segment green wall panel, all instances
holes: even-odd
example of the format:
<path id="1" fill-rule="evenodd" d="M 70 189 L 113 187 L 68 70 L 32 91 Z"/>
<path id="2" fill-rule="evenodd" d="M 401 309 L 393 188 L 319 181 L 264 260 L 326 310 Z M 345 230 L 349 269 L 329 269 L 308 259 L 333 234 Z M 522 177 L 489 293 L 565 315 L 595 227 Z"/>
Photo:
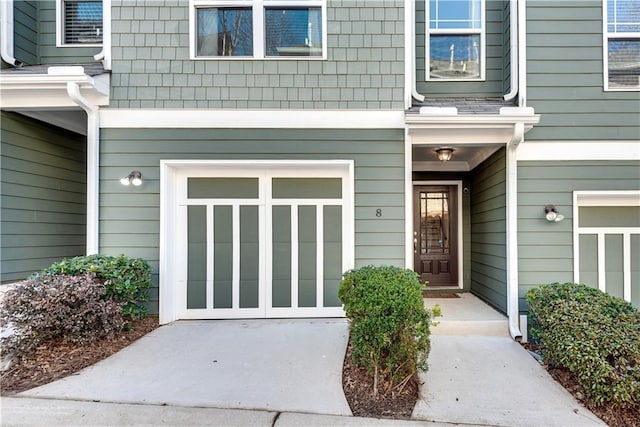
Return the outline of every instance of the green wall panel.
<path id="1" fill-rule="evenodd" d="M 602 8 L 603 2 L 599 0 L 559 0 L 552 2 L 527 2 L 527 104 L 541 114 L 541 121 L 527 135 L 527 140 L 640 140 L 638 92 L 630 91 L 624 92 L 604 91 L 603 65 Z"/>
<path id="2" fill-rule="evenodd" d="M 470 288 L 473 293 L 502 312 L 506 312 L 507 296 L 506 265 L 506 163 L 505 150 L 501 149 L 472 171 L 471 177 L 470 208 L 471 234 L 471 262 L 470 271 L 471 279 Z"/>
<path id="3" fill-rule="evenodd" d="M 64 257 L 76 256 L 85 253 L 86 206 L 85 137 L 18 114 L 2 111 L 0 115 L 1 130 L 0 137 L 0 184 L 2 188 L 0 199 L 0 233 L 2 237 L 0 244 L 0 281 L 5 282 L 22 279 Z"/>
<path id="4" fill-rule="evenodd" d="M 160 159 L 244 159 L 329 160 L 340 159 L 353 160 L 355 165 L 355 208 L 357 213 L 355 239 L 355 266 L 373 264 L 404 265 L 404 172 L 404 130 L 323 130 L 319 129 L 301 130 L 258 129 L 254 130 L 211 129 L 101 129 L 101 162 L 100 173 L 101 203 L 100 214 L 101 252 L 142 254 L 153 265 L 157 265 L 159 254 L 159 223 Z M 145 182 L 139 187 L 119 185 L 119 179 L 133 169 L 141 170 Z M 388 180 L 395 182 L 392 188 L 376 184 Z M 382 217 L 376 217 L 376 209 L 382 209 Z"/>
<path id="5" fill-rule="evenodd" d="M 207 235 L 206 212 L 206 206 L 187 206 L 187 237 L 188 241 L 187 256 L 187 309 L 202 309 L 206 308 L 207 252 Z"/>
<path id="6" fill-rule="evenodd" d="M 317 304 L 316 292 L 317 280 L 317 246 L 316 229 L 317 225 L 316 206 L 298 206 L 298 307 L 315 307 Z"/>
<path id="7" fill-rule="evenodd" d="M 573 281 L 573 191 L 605 191 L 636 190 L 640 189 L 640 162 L 632 161 L 523 161 L 518 163 L 518 226 L 519 284 L 522 295 L 533 287 L 548 283 Z M 580 262 L 580 281 L 590 286 L 597 287 L 596 236 L 582 235 L 579 240 Z M 544 216 L 544 208 L 545 204 L 554 204 L 566 218 L 561 222 L 548 222 Z M 594 221 L 601 217 L 603 212 L 610 212 L 608 208 L 596 208 L 587 217 L 587 221 Z M 526 301 L 521 297 L 520 306 L 522 310 L 527 310 Z M 613 222 L 624 219 L 622 215 Z M 588 211 L 593 208 L 580 208 Z"/>
<path id="8" fill-rule="evenodd" d="M 214 300 L 213 309 L 224 308 L 232 308 L 233 255 L 233 229 L 232 206 L 214 206 L 213 218 L 214 222 L 213 261 L 214 268 L 213 281 L 213 296 Z"/>
<path id="9" fill-rule="evenodd" d="M 279 206 L 273 205 L 272 228 L 272 238 L 273 242 L 272 255 L 272 307 L 291 307 L 292 298 L 291 291 L 291 259 L 292 251 L 291 228 L 291 206 Z"/>
<path id="10" fill-rule="evenodd" d="M 240 206 L 240 267 L 239 290 L 239 302 L 240 308 L 258 308 L 259 304 L 259 237 L 258 206 Z"/>

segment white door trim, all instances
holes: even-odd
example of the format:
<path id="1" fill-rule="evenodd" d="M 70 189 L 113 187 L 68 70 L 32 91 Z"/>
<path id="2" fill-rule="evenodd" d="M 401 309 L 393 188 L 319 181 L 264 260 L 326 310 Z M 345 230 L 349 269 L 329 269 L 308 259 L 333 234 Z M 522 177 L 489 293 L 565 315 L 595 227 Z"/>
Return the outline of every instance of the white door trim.
<path id="1" fill-rule="evenodd" d="M 464 284 L 463 251 L 463 209 L 462 202 L 463 184 L 462 180 L 428 180 L 426 181 L 413 181 L 411 194 L 413 198 L 413 191 L 415 186 L 432 185 L 453 185 L 457 186 L 457 242 L 458 284 L 457 288 L 462 289 Z M 414 217 L 415 213 L 412 209 L 411 220 L 412 228 L 413 230 Z M 414 261 L 412 261 L 412 268 L 415 268 Z M 411 259 L 414 260 L 413 249 Z M 413 232 L 412 230 L 411 236 L 413 236 Z"/>
<path id="2" fill-rule="evenodd" d="M 180 318 L 202 318 L 209 310 L 183 310 L 186 305 L 186 257 L 181 248 L 186 247 L 186 233 L 180 233 L 175 224 L 186 224 L 187 189 L 185 176 L 210 176 L 213 169 L 216 176 L 231 176 L 242 177 L 263 173 L 280 177 L 342 177 L 342 202 L 343 244 L 342 263 L 343 271 L 354 267 L 354 162 L 349 160 L 168 160 L 160 160 L 160 263 L 159 267 L 160 279 L 159 300 L 160 323 L 165 324 Z M 330 308 L 267 308 L 266 316 L 271 317 L 290 317 L 345 316 L 342 307 Z M 271 224 L 267 221 L 267 226 L 260 231 L 260 250 L 267 255 L 266 247 Z M 268 277 L 270 261 L 268 257 L 261 257 L 259 271 L 262 277 Z M 264 202 L 271 198 L 265 188 L 260 187 L 259 200 Z M 236 199 L 226 201 L 218 199 L 216 203 L 227 202 L 234 205 L 243 201 Z M 267 299 L 266 290 L 260 285 L 259 298 Z M 256 203 L 259 199 L 251 199 L 250 204 Z M 232 318 L 236 315 L 229 312 L 228 318 Z M 266 216 L 266 211 L 261 211 L 259 215 Z M 248 317 L 246 312 L 237 317 Z M 309 199 L 321 204 L 322 200 Z M 255 316 L 262 315 L 256 311 Z M 333 199 L 330 204 L 336 204 Z"/>

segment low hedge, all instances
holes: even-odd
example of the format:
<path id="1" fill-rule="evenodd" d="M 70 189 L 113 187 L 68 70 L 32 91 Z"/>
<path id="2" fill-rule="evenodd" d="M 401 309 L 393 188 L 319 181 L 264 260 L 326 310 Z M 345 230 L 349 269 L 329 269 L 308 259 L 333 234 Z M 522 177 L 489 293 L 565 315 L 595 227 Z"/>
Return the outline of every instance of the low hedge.
<path id="1" fill-rule="evenodd" d="M 7 291 L 0 306 L 0 328 L 9 328 L 11 332 L 4 335 L 0 340 L 4 354 L 11 354 L 19 358 L 29 355 L 43 343 L 53 340 L 59 340 L 63 342 L 87 344 L 106 336 L 118 333 L 126 327 L 127 322 L 122 313 L 123 303 L 112 299 L 104 298 L 105 288 L 101 282 L 97 281 L 93 273 L 78 276 L 62 275 L 41 275 L 19 282 Z"/>
<path id="2" fill-rule="evenodd" d="M 564 367 L 574 373 L 588 396 L 598 405 L 611 405 L 615 407 L 636 407 L 640 401 L 640 313 L 627 302 L 585 285 L 570 283 L 553 283 L 530 290 L 526 295 L 530 308 L 531 333 L 534 340 L 538 340 L 544 360 L 551 366 Z"/>
<path id="3" fill-rule="evenodd" d="M 385 388 L 401 384 L 416 373 L 418 369 L 427 370 L 427 359 L 430 349 L 430 331 L 431 319 L 430 314 L 424 307 L 419 278 L 415 272 L 391 266 L 367 266 L 359 269 L 347 271 L 343 276 L 339 291 L 339 296 L 344 305 L 346 315 L 351 321 L 351 338 L 353 362 L 357 366 L 366 367 L 369 374 L 374 377 L 374 387 L 373 394 L 377 395 L 380 384 Z"/>
<path id="4" fill-rule="evenodd" d="M 123 314 L 127 317 L 135 320 L 140 318 L 148 312 L 145 303 L 148 298 L 148 289 L 151 284 L 151 269 L 147 262 L 142 259 L 130 258 L 124 255 L 112 256 L 98 254 L 64 259 L 37 274 L 42 275 L 64 275 L 77 276 L 87 274 L 94 274 L 96 278 L 103 281 L 106 290 L 105 298 L 111 298 L 124 303 Z"/>

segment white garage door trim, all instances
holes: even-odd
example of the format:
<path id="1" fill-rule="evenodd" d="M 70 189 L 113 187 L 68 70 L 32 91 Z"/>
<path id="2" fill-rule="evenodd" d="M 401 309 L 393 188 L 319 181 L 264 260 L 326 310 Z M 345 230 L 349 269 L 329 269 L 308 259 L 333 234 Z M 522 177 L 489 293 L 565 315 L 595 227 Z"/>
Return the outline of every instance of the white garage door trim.
<path id="1" fill-rule="evenodd" d="M 342 200 L 338 203 L 334 200 L 311 199 L 311 204 L 316 206 L 317 219 L 322 219 L 322 205 L 341 205 L 343 230 L 342 243 L 342 271 L 354 267 L 354 163 L 350 160 L 306 161 L 220 160 L 162 160 L 161 165 L 160 266 L 160 293 L 159 297 L 160 323 L 164 324 L 178 319 L 197 318 L 298 317 L 332 317 L 345 315 L 341 307 L 296 307 L 295 285 L 292 289 L 292 307 L 282 308 L 271 307 L 271 288 L 263 278 L 271 277 L 271 251 L 265 249 L 271 246 L 271 210 L 264 207 L 272 205 L 270 185 L 261 185 L 258 199 L 249 200 L 231 199 L 218 200 L 217 203 L 233 206 L 233 215 L 238 216 L 238 207 L 242 204 L 259 205 L 259 218 L 266 218 L 264 227 L 260 227 L 259 249 L 260 255 L 259 268 L 260 281 L 259 288 L 259 300 L 266 302 L 256 309 L 227 310 L 198 309 L 186 309 L 186 254 L 187 238 L 185 230 L 187 206 L 190 202 L 187 197 L 187 177 L 236 177 L 259 176 L 264 181 L 271 177 L 320 178 L 342 178 Z M 285 204 L 290 206 L 309 205 L 310 199 L 288 199 Z M 292 261 L 292 281 L 296 276 L 297 263 Z M 322 232 L 322 221 L 318 221 L 316 233 L 320 236 Z M 237 307 L 237 282 L 233 297 L 235 307 Z M 292 221 L 296 221 L 296 209 L 291 209 Z M 318 305 L 322 306 L 322 294 L 318 291 Z M 318 268 L 318 280 L 322 280 L 322 269 Z M 322 239 L 317 239 L 319 248 L 322 249 Z M 238 229 L 234 226 L 233 234 L 237 237 Z M 317 261 L 320 268 L 322 259 L 320 254 Z M 207 278 L 211 279 L 211 272 L 207 271 Z M 298 240 L 292 237 L 292 246 Z M 235 262 L 234 271 L 239 267 Z M 211 207 L 207 211 L 211 217 Z M 283 204 L 278 200 L 277 205 Z"/>

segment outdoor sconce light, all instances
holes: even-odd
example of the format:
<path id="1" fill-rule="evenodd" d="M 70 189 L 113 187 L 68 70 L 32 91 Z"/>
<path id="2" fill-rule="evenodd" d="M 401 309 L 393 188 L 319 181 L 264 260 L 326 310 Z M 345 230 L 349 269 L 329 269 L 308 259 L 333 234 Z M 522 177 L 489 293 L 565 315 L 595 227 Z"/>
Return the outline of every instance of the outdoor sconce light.
<path id="1" fill-rule="evenodd" d="M 550 221 L 551 222 L 559 222 L 563 220 L 564 219 L 564 215 L 560 214 L 556 207 L 553 205 L 546 205 L 544 208 L 546 216 L 546 220 Z"/>
<path id="2" fill-rule="evenodd" d="M 127 186 L 131 184 L 135 186 L 140 186 L 142 183 L 142 175 L 140 171 L 135 170 L 131 172 L 126 176 L 120 179 L 120 183 L 123 185 Z"/>
<path id="3" fill-rule="evenodd" d="M 435 151 L 439 160 L 444 162 L 449 161 L 452 157 L 453 152 L 456 151 L 452 148 L 446 147 L 442 147 L 435 150 Z"/>

